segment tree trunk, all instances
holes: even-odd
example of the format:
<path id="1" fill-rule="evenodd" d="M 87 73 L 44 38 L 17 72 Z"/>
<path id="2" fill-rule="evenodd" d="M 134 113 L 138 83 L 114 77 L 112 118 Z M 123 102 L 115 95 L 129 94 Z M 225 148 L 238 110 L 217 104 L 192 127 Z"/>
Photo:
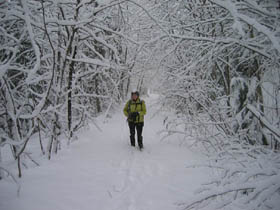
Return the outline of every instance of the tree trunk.
<path id="1" fill-rule="evenodd" d="M 97 96 L 96 98 L 95 102 L 96 100 L 96 105 L 97 113 L 100 113 L 102 111 L 101 107 L 101 103 L 99 98 Z M 98 86 L 99 82 L 98 77 L 98 73 L 95 78 L 95 82 L 94 80 L 95 86 L 95 91 L 96 95 L 99 95 L 99 91 Z"/>
<path id="2" fill-rule="evenodd" d="M 68 111 L 68 125 L 69 137 L 69 141 L 70 141 L 73 135 L 72 124 L 72 84 L 73 80 L 74 68 L 75 62 L 73 61 L 72 60 L 69 66 L 68 84 L 67 91 L 68 89 L 68 105 L 67 103 Z M 77 51 L 77 47 L 75 45 L 72 58 L 74 59 L 76 55 Z"/>
<path id="3" fill-rule="evenodd" d="M 39 140 L 41 150 L 43 155 L 45 155 L 45 151 L 42 143 L 41 132 L 40 126 L 40 122 L 41 121 L 37 120 L 38 124 L 38 128 Z"/>
<path id="4" fill-rule="evenodd" d="M 4 175 L 2 170 L 0 167 L 0 181 L 4 176 Z M 2 157 L 1 150 L 1 146 L 0 148 L 0 165 L 2 162 Z"/>
<path id="5" fill-rule="evenodd" d="M 21 166 L 21 162 L 20 155 L 18 157 L 18 177 L 21 178 L 22 176 Z"/>
<path id="6" fill-rule="evenodd" d="M 50 160 L 51 159 L 52 147 L 53 142 L 55 137 L 54 138 L 53 134 L 49 142 L 48 149 L 48 159 Z"/>

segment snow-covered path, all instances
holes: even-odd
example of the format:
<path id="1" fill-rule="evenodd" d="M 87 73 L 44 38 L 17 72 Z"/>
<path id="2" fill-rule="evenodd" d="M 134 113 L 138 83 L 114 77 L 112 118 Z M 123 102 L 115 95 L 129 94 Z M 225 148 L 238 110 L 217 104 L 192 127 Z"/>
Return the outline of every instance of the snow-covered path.
<path id="1" fill-rule="evenodd" d="M 201 158 L 201 156 L 171 141 L 161 141 L 157 133 L 162 129 L 162 115 L 153 116 L 152 99 L 146 100 L 148 112 L 146 118 L 144 130 L 144 151 L 133 148 L 129 145 L 128 129 L 124 117 L 121 112 L 115 115 L 107 122 L 100 125 L 102 132 L 93 127 L 81 134 L 79 141 L 75 142 L 67 149 L 62 150 L 52 161 L 43 161 L 40 167 L 32 168 L 24 171 L 20 197 L 16 197 L 15 187 L 10 183 L 0 182 L 0 210 L 48 210 L 52 209 L 59 210 L 165 210 L 179 209 L 176 204 L 192 198 L 194 191 L 207 177 L 206 170 L 185 168 L 190 163 Z"/>

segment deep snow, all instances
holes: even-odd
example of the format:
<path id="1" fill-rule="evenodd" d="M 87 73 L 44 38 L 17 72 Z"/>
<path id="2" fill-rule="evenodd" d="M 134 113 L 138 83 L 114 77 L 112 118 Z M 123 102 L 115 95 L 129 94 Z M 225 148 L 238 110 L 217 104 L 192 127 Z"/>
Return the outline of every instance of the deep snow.
<path id="1" fill-rule="evenodd" d="M 194 191 L 211 176 L 209 170 L 198 168 L 187 168 L 186 166 L 201 159 L 202 155 L 189 149 L 185 146 L 180 146 L 174 137 L 162 141 L 157 131 L 163 130 L 163 114 L 155 113 L 157 108 L 155 96 L 146 99 L 147 111 L 143 135 L 144 139 L 144 150 L 140 151 L 136 148 L 132 148 L 129 144 L 129 138 L 128 129 L 121 109 L 105 122 L 100 117 L 99 122 L 102 132 L 98 131 L 93 125 L 82 132 L 77 141 L 61 151 L 50 162 L 41 157 L 40 165 L 23 171 L 20 196 L 16 197 L 16 186 L 6 181 L 0 181 L 0 210 L 7 210 L 101 210 L 165 210 L 180 209 L 177 204 L 188 200 L 194 197 Z"/>

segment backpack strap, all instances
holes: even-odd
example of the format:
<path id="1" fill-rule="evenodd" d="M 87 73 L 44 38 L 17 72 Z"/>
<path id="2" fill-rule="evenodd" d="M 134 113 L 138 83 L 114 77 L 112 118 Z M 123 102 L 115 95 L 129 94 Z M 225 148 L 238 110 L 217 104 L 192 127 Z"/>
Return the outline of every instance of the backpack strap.
<path id="1" fill-rule="evenodd" d="M 131 105 L 132 101 L 131 98 L 128 102 L 128 107 L 127 110 L 129 114 L 131 110 Z M 141 111 L 143 111 L 143 99 L 142 101 L 141 99 L 139 103 L 136 103 L 136 105 L 139 104 L 141 104 Z"/>
<path id="2" fill-rule="evenodd" d="M 128 107 L 127 110 L 129 114 L 131 110 L 131 102 L 132 104 L 131 98 L 128 102 Z"/>

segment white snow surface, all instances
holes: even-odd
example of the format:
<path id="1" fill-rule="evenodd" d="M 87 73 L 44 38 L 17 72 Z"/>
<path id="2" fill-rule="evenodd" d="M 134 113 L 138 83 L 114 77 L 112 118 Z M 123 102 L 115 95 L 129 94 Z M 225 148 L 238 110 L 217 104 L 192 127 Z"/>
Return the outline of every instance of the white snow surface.
<path id="1" fill-rule="evenodd" d="M 155 115 L 156 108 L 155 97 L 146 98 L 147 112 L 143 134 L 145 149 L 141 151 L 129 145 L 129 133 L 125 118 L 122 113 L 122 107 L 108 120 L 98 119 L 102 131 L 97 130 L 93 125 L 81 133 L 78 140 L 62 150 L 49 161 L 43 156 L 40 160 L 40 166 L 27 169 L 23 171 L 23 176 L 20 180 L 21 186 L 20 196 L 17 198 L 16 187 L 12 182 L 0 181 L 0 210 L 7 210 L 93 210 L 165 210 L 182 209 L 178 205 L 194 198 L 194 191 L 211 176 L 210 169 L 185 167 L 203 159 L 203 156 L 197 152 L 191 151 L 188 147 L 179 145 L 177 140 L 173 137 L 162 141 L 157 131 L 163 130 L 163 115 L 159 113 Z"/>

